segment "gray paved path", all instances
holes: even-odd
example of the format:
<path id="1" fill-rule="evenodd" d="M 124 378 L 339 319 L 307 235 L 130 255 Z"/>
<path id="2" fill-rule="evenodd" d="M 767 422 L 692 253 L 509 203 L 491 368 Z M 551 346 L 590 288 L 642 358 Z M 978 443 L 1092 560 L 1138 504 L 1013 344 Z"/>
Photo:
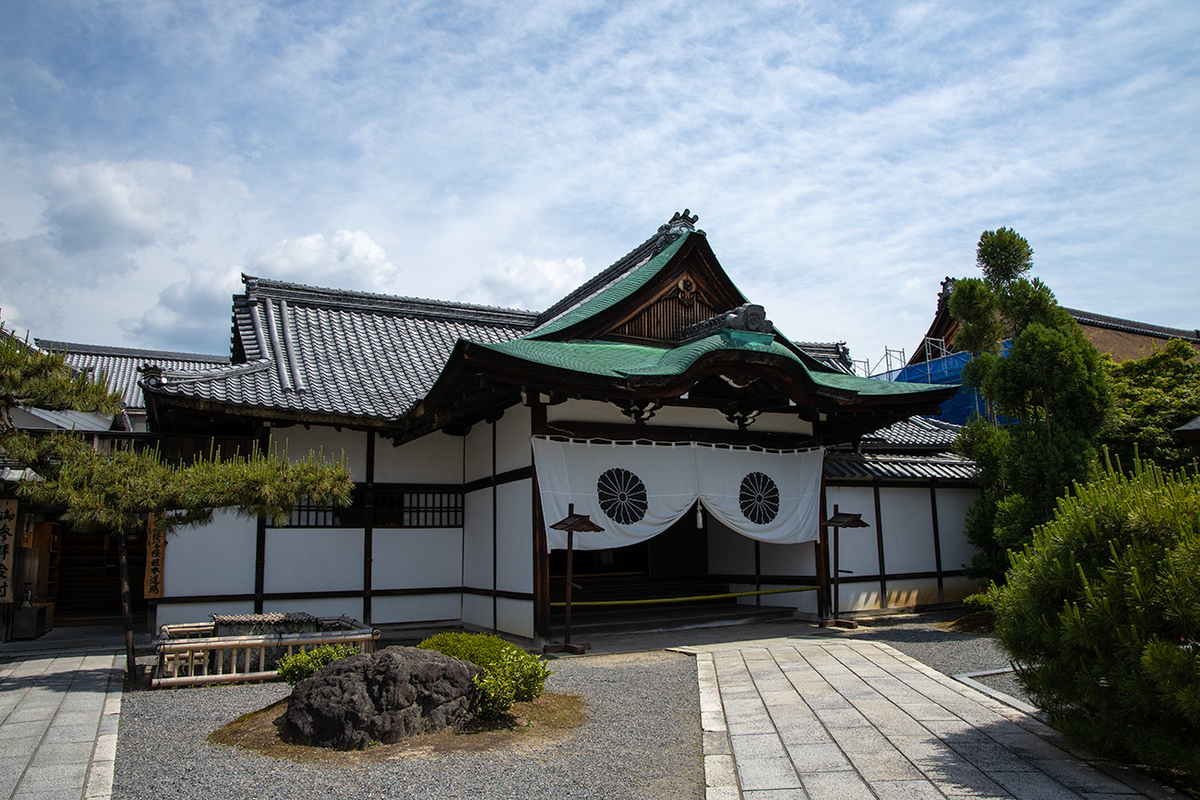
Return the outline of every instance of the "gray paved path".
<path id="1" fill-rule="evenodd" d="M 111 794 L 123 678 L 122 655 L 81 653 L 27 657 L 0 665 L 0 797 L 14 800 L 107 799 Z"/>
<path id="2" fill-rule="evenodd" d="M 787 638 L 679 648 L 697 654 L 708 800 L 852 800 L 856 798 L 1057 798 L 1180 797 L 1132 770 L 1086 762 L 1061 747 L 1056 733 L 1033 717 L 943 675 L 887 645 L 868 641 Z"/>

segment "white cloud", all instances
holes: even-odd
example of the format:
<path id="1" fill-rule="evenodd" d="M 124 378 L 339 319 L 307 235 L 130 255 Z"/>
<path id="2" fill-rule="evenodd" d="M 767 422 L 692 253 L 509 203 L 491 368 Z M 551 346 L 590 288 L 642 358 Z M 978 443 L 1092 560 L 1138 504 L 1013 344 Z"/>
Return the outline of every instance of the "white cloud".
<path id="1" fill-rule="evenodd" d="M 385 292 L 393 290 L 397 271 L 382 248 L 363 231 L 339 230 L 328 239 L 323 234 L 317 233 L 282 240 L 248 254 L 242 263 L 218 268 L 205 265 L 189 265 L 186 279 L 173 282 L 162 289 L 147 310 L 139 315 L 122 318 L 121 327 L 137 340 L 157 342 L 172 349 L 224 352 L 228 344 L 228 331 L 216 324 L 216 320 L 228 320 L 232 295 L 242 290 L 241 274 L 337 288 Z"/>
<path id="2" fill-rule="evenodd" d="M 1013 225 L 1034 243 L 1038 270 L 1070 305 L 1182 327 L 1195 326 L 1194 310 L 1182 300 L 1198 293 L 1200 236 L 1189 214 L 1200 194 L 1200 153 L 1192 145 L 1200 108 L 1200 87 L 1191 76 L 1200 9 L 1157 0 L 1010 4 L 998 9 L 932 0 L 894 4 L 728 4 L 655 0 L 626 5 L 559 0 L 518 7 L 467 3 L 405 4 L 382 0 L 322 7 L 232 0 L 201 5 L 130 2 L 78 10 L 86 26 L 52 3 L 33 6 L 29 31 L 0 35 L 0 161 L 16 151 L 23 165 L 0 190 L 0 259 L 16 256 L 59 281 L 97 284 L 117 273 L 147 293 L 128 296 L 129 314 L 164 305 L 201 313 L 184 298 L 208 296 L 213 336 L 227 337 L 226 264 L 276 278 L 429 297 L 462 297 L 541 308 L 645 238 L 676 209 L 693 208 L 733 278 L 796 338 L 845 338 L 859 357 L 879 357 L 884 344 L 913 348 L 925 330 L 940 278 L 972 272 L 974 243 L 982 229 Z M 0 289 L 32 315 L 37 304 L 5 274 Z M 46 210 L 30 224 L 19 209 L 31 197 Z M 168 336 L 173 325 L 165 322 L 138 335 Z M 67 309 L 80 301 L 65 291 L 54 300 Z"/>
<path id="3" fill-rule="evenodd" d="M 191 189 L 194 174 L 188 166 L 172 162 L 135 161 L 122 163 L 99 162 L 73 167 L 55 167 L 50 176 L 44 221 L 62 253 L 73 254 L 111 247 L 130 249 L 155 245 L 176 248 L 189 239 L 189 220 L 194 212 Z"/>
<path id="4" fill-rule="evenodd" d="M 338 230 L 328 241 L 321 232 L 282 240 L 268 247 L 254 251 L 247 258 L 245 270 L 249 273 L 258 276 L 311 284 L 376 291 L 387 291 L 396 284 L 397 269 L 388 258 L 384 249 L 363 231 Z"/>
<path id="5" fill-rule="evenodd" d="M 591 276 L 582 258 L 555 260 L 529 258 L 519 253 L 498 258 L 495 264 L 462 293 L 460 299 L 497 306 L 542 311 L 575 289 Z"/>

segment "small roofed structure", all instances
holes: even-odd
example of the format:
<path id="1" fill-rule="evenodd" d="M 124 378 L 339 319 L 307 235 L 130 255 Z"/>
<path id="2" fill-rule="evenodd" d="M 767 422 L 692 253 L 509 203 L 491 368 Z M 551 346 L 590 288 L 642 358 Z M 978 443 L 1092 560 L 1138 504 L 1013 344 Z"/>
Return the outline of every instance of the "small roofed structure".
<path id="1" fill-rule="evenodd" d="M 111 429 L 125 431 L 145 431 L 147 414 L 140 382 L 142 369 L 148 366 L 159 369 L 195 370 L 228 364 L 230 356 L 127 348 L 84 344 L 46 339 L 36 339 L 37 346 L 44 350 L 64 353 L 67 365 L 78 372 L 98 376 L 103 375 L 109 388 L 122 394 L 125 403 L 122 413 L 112 420 Z"/>
<path id="2" fill-rule="evenodd" d="M 1176 439 L 1180 441 L 1189 443 L 1200 442 L 1200 415 L 1190 421 L 1174 429 L 1173 433 Z"/>

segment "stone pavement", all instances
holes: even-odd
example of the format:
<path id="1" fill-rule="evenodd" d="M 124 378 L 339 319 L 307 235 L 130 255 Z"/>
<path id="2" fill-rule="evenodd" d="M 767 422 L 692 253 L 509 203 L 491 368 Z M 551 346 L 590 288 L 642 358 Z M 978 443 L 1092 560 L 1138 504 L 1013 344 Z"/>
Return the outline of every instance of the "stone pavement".
<path id="1" fill-rule="evenodd" d="M 70 652 L 57 654 L 28 655 L 0 665 L 0 798 L 34 800 L 104 798 L 111 797 L 123 676 L 123 655 Z"/>
<path id="2" fill-rule="evenodd" d="M 1138 773 L 1115 765 L 1087 761 L 1063 748 L 1056 733 L 1037 719 L 946 676 L 884 644 L 866 641 L 785 638 L 677 648 L 697 655 L 708 800 L 852 800 L 856 798 L 1054 798 L 1181 797 Z"/>

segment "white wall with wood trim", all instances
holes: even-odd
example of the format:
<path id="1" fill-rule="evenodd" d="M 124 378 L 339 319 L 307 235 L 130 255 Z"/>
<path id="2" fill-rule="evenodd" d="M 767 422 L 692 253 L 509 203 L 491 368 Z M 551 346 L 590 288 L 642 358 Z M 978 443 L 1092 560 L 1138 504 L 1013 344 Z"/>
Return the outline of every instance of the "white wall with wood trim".
<path id="1" fill-rule="evenodd" d="M 191 603 L 181 603 L 161 604 L 155 607 L 153 618 L 150 622 L 151 634 L 157 634 L 158 626 L 198 622 L 209 622 L 213 614 L 224 615 L 249 614 L 254 612 L 254 600 L 234 601 L 210 601 Z"/>
<path id="2" fill-rule="evenodd" d="M 266 532 L 264 578 L 264 590 L 267 594 L 301 592 L 361 591 L 363 587 L 364 530 L 348 528 L 268 528 Z M 361 598 L 357 607 L 340 612 L 355 617 L 362 616 Z M 292 611 L 307 611 L 301 607 L 310 600 L 294 600 Z"/>
<path id="3" fill-rule="evenodd" d="M 441 432 L 434 432 L 414 441 L 395 447 L 389 439 L 378 438 L 375 445 L 375 471 L 374 478 L 376 483 L 459 484 L 463 482 L 463 438 L 449 435 Z"/>

